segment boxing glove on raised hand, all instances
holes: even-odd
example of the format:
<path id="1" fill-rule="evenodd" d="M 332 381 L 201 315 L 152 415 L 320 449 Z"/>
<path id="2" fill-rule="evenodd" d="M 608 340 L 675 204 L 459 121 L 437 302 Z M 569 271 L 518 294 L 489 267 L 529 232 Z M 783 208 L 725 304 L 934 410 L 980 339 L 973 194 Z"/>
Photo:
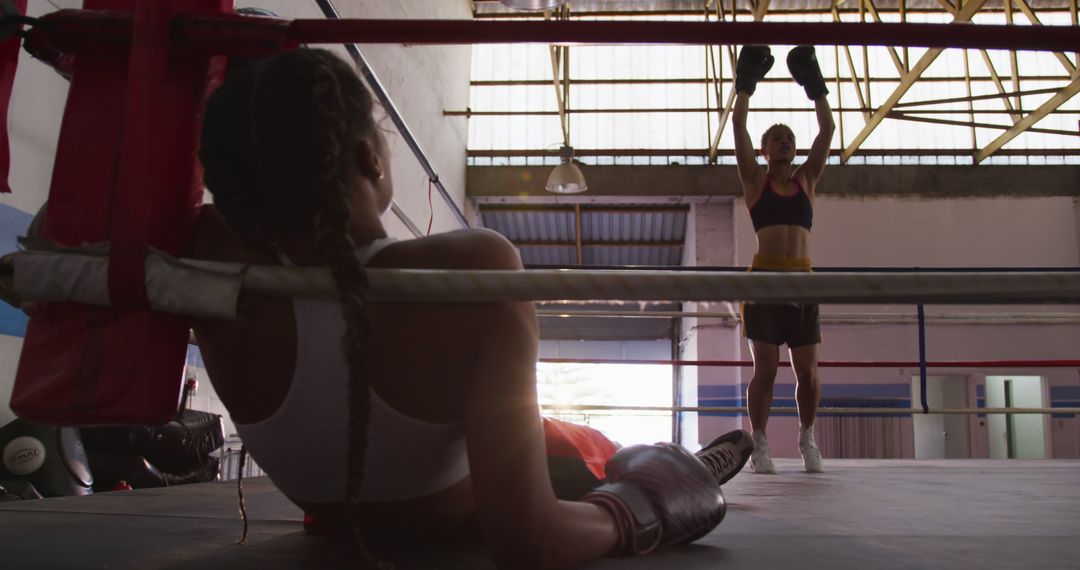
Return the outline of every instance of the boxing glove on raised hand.
<path id="1" fill-rule="evenodd" d="M 683 448 L 673 444 L 662 443 L 654 445 L 637 445 L 624 448 L 615 454 L 606 466 L 608 481 L 585 496 L 583 500 L 600 506 L 612 514 L 619 534 L 619 541 L 613 553 L 617 555 L 642 555 L 666 546 L 689 543 L 707 534 L 720 523 L 727 511 L 720 488 L 715 478 L 699 460 Z"/>
<path id="2" fill-rule="evenodd" d="M 737 93 L 745 92 L 749 95 L 753 95 L 756 89 L 756 85 L 766 74 L 774 64 L 774 59 L 768 46 L 750 45 L 743 47 L 738 58 L 736 68 L 735 87 Z"/>
<path id="3" fill-rule="evenodd" d="M 829 93 L 822 75 L 816 56 L 814 46 L 804 45 L 792 49 L 787 56 L 787 65 L 794 80 L 803 87 L 808 98 L 813 101 Z"/>

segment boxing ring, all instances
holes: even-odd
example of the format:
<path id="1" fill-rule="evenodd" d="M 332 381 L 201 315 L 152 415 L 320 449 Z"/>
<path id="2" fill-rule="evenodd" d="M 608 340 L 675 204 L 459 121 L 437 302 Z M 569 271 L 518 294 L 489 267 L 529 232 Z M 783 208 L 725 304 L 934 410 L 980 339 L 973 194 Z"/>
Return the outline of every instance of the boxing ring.
<path id="1" fill-rule="evenodd" d="M 826 474 L 803 474 L 794 460 L 777 459 L 780 475 L 741 474 L 723 488 L 730 507 L 725 523 L 696 544 L 637 559 L 604 559 L 589 568 L 686 568 L 747 567 L 854 568 L 1075 567 L 1080 523 L 1080 461 L 952 460 L 929 461 L 829 459 Z M 138 44 L 143 51 L 131 50 L 132 79 L 122 83 L 136 103 L 109 116 L 163 119 L 150 102 L 168 99 L 179 123 L 195 116 L 194 93 L 179 102 L 161 93 L 166 79 L 159 68 L 172 44 L 196 54 L 180 71 L 203 91 L 212 54 L 273 50 L 301 43 L 383 42 L 429 43 L 634 41 L 736 44 L 781 34 L 791 42 L 830 37 L 845 45 L 1053 49 L 1080 44 L 1080 28 L 1030 30 L 998 26 L 731 23 L 703 26 L 686 23 L 644 27 L 622 22 L 404 22 L 388 27 L 385 21 L 243 19 L 227 14 L 230 2 L 188 1 L 185 6 L 212 13 L 172 13 L 173 8 L 105 2 L 113 11 L 63 11 L 44 19 L 38 33 L 64 53 L 89 53 L 98 42 Z M 336 568 L 345 565 L 344 550 L 330 547 L 330 538 L 305 534 L 299 523 L 303 514 L 261 477 L 246 483 L 251 532 L 244 546 L 232 544 L 239 531 L 233 485 L 224 482 L 0 504 L 0 568 Z M 4 259 L 4 269 L 21 301 L 60 303 L 76 318 L 120 309 L 171 340 L 162 350 L 162 378 L 183 367 L 177 341 L 189 316 L 232 317 L 241 290 L 278 295 L 332 295 L 335 288 L 327 270 L 211 264 L 181 258 L 179 242 L 190 222 L 161 213 L 179 202 L 149 203 L 133 190 L 161 175 L 145 165 L 122 167 L 119 195 L 127 200 L 117 218 L 133 223 L 129 229 L 87 223 L 79 229 L 113 245 L 109 249 L 75 247 L 77 233 L 53 220 L 45 235 L 68 245 L 60 248 L 27 242 L 27 249 Z M 923 330 L 922 304 L 1080 303 L 1080 273 L 1071 270 L 1022 273 L 1002 271 L 783 274 L 698 272 L 525 271 L 521 272 L 369 270 L 371 301 L 642 300 L 918 303 Z M 919 361 L 821 362 L 822 367 L 873 366 L 921 370 L 924 390 L 927 368 L 1080 367 L 1080 361 L 928 361 L 924 350 Z M 394 558 L 401 568 L 488 568 L 491 564 L 479 550 L 434 548 L 401 552 Z M 924 397 L 919 406 L 904 408 L 822 408 L 822 414 L 1078 414 L 1080 408 L 1007 408 L 931 409 Z M 129 157 L 153 133 L 144 125 L 129 125 L 118 158 Z M 142 221 L 152 214 L 169 218 L 182 229 L 176 235 L 158 236 Z M 670 360 L 638 363 L 689 366 L 746 367 L 746 361 Z M 651 411 L 739 414 L 744 407 L 676 406 Z M 216 293 L 195 299 L 168 286 L 182 279 Z M 190 199 L 193 180 L 189 175 L 172 189 Z M 109 62 L 96 60 L 75 72 L 108 71 Z M 178 149 L 179 143 L 150 146 L 160 153 Z M 50 411 L 30 406 L 23 409 L 51 418 Z"/>
<path id="2" fill-rule="evenodd" d="M 769 568 L 856 569 L 871 567 L 887 569 L 1024 568 L 1037 564 L 1050 568 L 1069 568 L 1075 565 L 1075 545 L 1080 533 L 1080 486 L 1076 485 L 1078 466 L 1076 461 L 981 460 L 977 461 L 829 460 L 827 474 L 814 476 L 799 471 L 798 460 L 776 459 L 779 475 L 740 474 L 723 487 L 730 507 L 726 519 L 716 530 L 695 544 L 641 558 L 603 559 L 586 567 L 602 569 L 686 568 L 706 570 L 720 566 Z M 308 535 L 300 527 L 301 512 L 275 490 L 264 477 L 245 481 L 251 530 L 245 545 L 234 545 L 241 529 L 236 512 L 235 485 L 225 482 L 29 502 L 0 503 L 0 530 L 4 537 L 5 568 L 171 568 L 179 570 L 214 568 L 342 568 L 346 561 L 328 538 Z M 400 568 L 453 569 L 494 568 L 480 553 L 469 549 L 434 549 L 403 553 L 395 558 Z"/>

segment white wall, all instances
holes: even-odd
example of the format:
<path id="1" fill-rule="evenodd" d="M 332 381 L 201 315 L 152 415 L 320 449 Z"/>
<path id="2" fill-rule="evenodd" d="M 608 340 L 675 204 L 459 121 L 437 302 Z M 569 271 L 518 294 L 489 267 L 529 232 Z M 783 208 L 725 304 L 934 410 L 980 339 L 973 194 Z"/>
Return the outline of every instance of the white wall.
<path id="1" fill-rule="evenodd" d="M 18 361 L 23 342 L 21 337 L 2 335 L 0 339 L 0 427 L 14 420 L 16 416 L 9 407 L 15 372 L 15 365 Z"/>
<path id="2" fill-rule="evenodd" d="M 1080 198 L 1074 198 L 1072 200 L 1074 224 L 1075 226 L 1075 236 L 1078 250 L 1080 250 Z"/>
<path id="3" fill-rule="evenodd" d="M 442 114 L 445 109 L 460 109 L 468 106 L 472 46 L 406 46 L 399 44 L 378 45 L 359 42 L 361 51 L 428 157 L 439 177 L 460 209 L 465 210 L 465 155 L 467 128 L 466 117 L 447 117 Z M 395 188 L 395 201 L 421 231 L 426 230 L 431 212 L 428 203 L 428 178 L 390 120 L 386 119 L 381 124 L 392 133 L 388 136 L 391 146 L 391 173 Z M 342 18 L 397 19 L 470 19 L 472 14 L 469 0 L 336 0 L 335 5 Z M 236 0 L 237 7 L 252 6 L 267 8 L 284 17 L 323 19 L 322 14 L 313 0 Z M 461 228 L 439 193 L 433 189 L 434 218 L 432 234 Z M 391 212 L 383 218 L 391 235 L 401 238 L 413 237 L 405 225 Z M 343 48 L 336 48 L 343 58 L 349 59 Z"/>
<path id="4" fill-rule="evenodd" d="M 688 224 L 686 265 L 709 266 L 731 266 L 737 264 L 739 236 L 737 223 L 738 205 L 729 199 L 702 204 L 692 204 L 690 217 L 694 220 Z M 742 340 L 739 330 L 727 322 L 711 318 L 688 319 L 692 325 L 685 328 L 680 343 L 680 357 L 684 359 L 727 360 L 740 358 Z M 728 406 L 737 404 L 748 369 L 716 367 L 699 367 L 693 372 L 685 372 L 684 390 L 696 389 L 698 396 L 698 406 Z M 719 434 L 745 426 L 743 419 L 736 414 L 698 414 L 697 431 L 688 426 L 683 429 L 684 444 L 691 447 L 695 444 L 705 444 Z M 738 304 L 726 303 L 687 303 L 685 310 L 726 313 L 734 317 L 740 312 Z M 688 416 L 685 421 L 692 421 L 692 416 Z"/>
<path id="5" fill-rule="evenodd" d="M 811 254 L 815 266 L 1002 267 L 1076 266 L 1080 259 L 1080 245 L 1076 239 L 1077 221 L 1072 197 L 999 197 L 979 199 L 904 199 L 892 197 L 868 199 L 819 196 L 816 200 Z M 735 221 L 738 238 L 738 263 L 746 264 L 752 258 L 756 244 L 745 204 L 739 199 Z"/>
<path id="6" fill-rule="evenodd" d="M 675 356 L 680 359 L 694 360 L 699 358 L 698 339 L 698 328 L 701 320 L 695 318 L 680 319 L 679 337 Z M 685 406 L 699 406 L 699 382 L 698 367 L 684 367 L 678 367 L 677 373 L 681 388 L 680 403 Z M 700 414 L 690 412 L 680 415 L 678 441 L 691 447 L 700 445 L 701 438 L 699 433 Z M 698 258 L 697 247 L 699 240 L 693 237 L 685 240 L 681 264 L 685 266 L 695 265 Z M 686 235 L 696 236 L 699 217 L 693 213 L 687 216 Z M 698 312 L 700 303 L 682 303 L 683 312 Z"/>
<path id="7" fill-rule="evenodd" d="M 11 194 L 0 194 L 0 243 L 3 247 L 0 255 L 15 250 L 15 236 L 23 234 L 33 213 L 39 209 L 47 196 L 61 119 L 67 92 L 67 82 L 22 51 L 20 57 L 10 102 L 7 128 L 10 142 L 10 164 L 9 183 L 12 189 Z M 18 359 L 22 346 L 22 314 L 2 303 L 0 314 L 6 321 L 5 334 L 0 334 L 0 425 L 4 425 L 15 417 L 8 406 Z M 43 0 L 28 1 L 27 15 L 39 16 L 59 8 L 79 7 L 72 2 L 47 2 Z"/>

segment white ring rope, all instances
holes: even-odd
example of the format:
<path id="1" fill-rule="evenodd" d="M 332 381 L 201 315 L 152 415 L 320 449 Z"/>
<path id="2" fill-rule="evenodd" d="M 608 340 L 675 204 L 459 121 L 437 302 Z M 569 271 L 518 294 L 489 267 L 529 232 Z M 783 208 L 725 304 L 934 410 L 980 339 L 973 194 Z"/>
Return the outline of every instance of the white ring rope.
<path id="1" fill-rule="evenodd" d="M 809 273 L 610 270 L 530 270 L 526 271 L 383 269 L 368 269 L 369 301 L 402 301 L 475 302 L 571 300 L 672 301 L 739 301 L 785 303 L 912 303 L 969 304 L 1080 303 L 1080 272 L 908 272 Z M 146 264 L 146 283 L 152 309 L 187 315 L 234 318 L 240 290 L 276 296 L 330 297 L 338 294 L 329 269 L 321 267 L 253 266 L 172 258 L 158 252 L 149 253 Z M 73 301 L 108 306 L 107 255 L 99 248 L 92 250 L 34 250 L 18 252 L 8 257 L 14 268 L 14 289 L 20 300 L 35 302 Z"/>
<path id="2" fill-rule="evenodd" d="M 579 270 L 471 271 L 456 270 L 372 269 L 368 271 L 370 287 L 369 298 L 376 301 L 457 301 L 462 302 L 550 300 L 699 301 L 729 301 L 829 303 L 1003 303 L 1080 302 L 1080 273 L 1061 272 L 1031 273 L 994 272 L 888 273 L 726 273 L 689 271 L 667 272 L 622 270 Z M 244 277 L 244 289 L 268 294 L 301 295 L 314 292 L 304 286 L 296 288 L 286 286 L 276 268 L 250 267 Z M 322 275 L 320 291 L 330 293 L 328 270 L 313 270 Z"/>

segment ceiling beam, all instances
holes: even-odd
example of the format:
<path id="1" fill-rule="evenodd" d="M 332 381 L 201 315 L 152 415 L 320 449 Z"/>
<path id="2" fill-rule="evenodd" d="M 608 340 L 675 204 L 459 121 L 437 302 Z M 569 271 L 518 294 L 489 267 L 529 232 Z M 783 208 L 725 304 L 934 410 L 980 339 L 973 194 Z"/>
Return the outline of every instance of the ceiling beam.
<path id="1" fill-rule="evenodd" d="M 942 7 L 944 9 L 951 14 L 956 15 L 957 11 L 956 7 L 950 2 L 947 0 L 937 0 Z"/>
<path id="2" fill-rule="evenodd" d="M 888 52 L 892 59 L 897 70 L 901 76 L 907 72 L 906 68 L 896 52 L 894 47 L 888 46 L 887 48 Z M 882 23 L 883 21 L 878 12 L 877 9 L 872 0 L 864 0 L 865 5 L 875 22 Z"/>
<path id="3" fill-rule="evenodd" d="M 1078 0 L 1070 0 L 1069 5 L 1071 20 L 1073 26 L 1080 26 L 1080 6 L 1078 6 Z M 1080 48 L 1078 48 L 1074 54 L 1078 66 L 1080 66 Z"/>
<path id="4" fill-rule="evenodd" d="M 943 125 L 1004 130 L 1012 128 L 1012 126 L 987 123 L 976 122 L 972 120 L 968 121 L 961 121 L 929 117 L 911 115 L 912 111 L 906 112 L 893 111 L 888 118 L 892 119 Z M 1050 129 L 1042 129 L 1033 127 L 1029 127 L 1026 132 L 1030 132 L 1063 136 L 1076 136 L 1080 137 L 1080 132 L 1069 131 Z M 914 111 L 915 114 L 923 111 Z"/>
<path id="5" fill-rule="evenodd" d="M 754 8 L 754 21 L 761 21 L 764 17 L 768 10 L 770 5 L 770 0 L 757 0 L 756 5 Z"/>
<path id="6" fill-rule="evenodd" d="M 1041 119 L 1080 92 L 1080 77 L 1078 77 L 1053 96 L 1032 113 L 1026 116 L 976 154 L 974 162 L 979 163 L 994 153 L 1010 141 L 1027 130 Z"/>
<path id="7" fill-rule="evenodd" d="M 1002 82 L 998 75 L 987 50 L 979 50 L 1002 100 L 1007 111 L 1009 111 L 1014 124 L 1021 119 L 1021 115 L 1015 111 Z"/>
<path id="8" fill-rule="evenodd" d="M 683 168 L 685 159 L 690 161 L 685 167 L 694 168 L 703 166 L 708 149 L 576 149 L 575 156 L 583 158 L 592 157 L 613 158 L 654 157 L 675 158 L 667 164 L 653 164 L 652 168 L 672 167 Z M 861 156 L 888 157 L 899 160 L 905 157 L 936 156 L 960 156 L 965 154 L 965 149 L 960 147 L 938 147 L 934 148 L 885 148 L 865 149 L 859 152 Z M 522 159 L 533 157 L 558 156 L 547 150 L 532 149 L 528 150 L 478 150 L 468 151 L 467 156 L 471 158 L 505 158 Z M 1013 156 L 1080 156 L 1080 148 L 1033 148 L 1029 149 L 1002 149 L 1003 153 Z M 537 171 L 529 170 L 534 167 L 511 166 L 507 164 L 473 164 L 478 168 L 526 168 L 524 175 L 533 175 L 537 172 L 543 173 L 539 182 L 545 180 L 552 167 L 536 167 Z M 582 164 L 588 168 L 634 167 L 633 164 Z M 950 114 L 965 115 L 970 114 L 966 109 L 949 110 Z M 720 152 L 725 156 L 734 157 L 734 149 L 725 149 Z M 829 149 L 830 156 L 840 156 L 842 149 Z M 806 156 L 806 150 L 799 150 L 797 156 Z M 722 168 L 733 166 L 734 162 L 729 165 L 709 165 Z M 1053 114 L 1070 112 L 1058 109 Z M 577 203 L 571 199 L 560 203 Z M 989 111 L 1003 114 L 1007 111 Z M 650 167 L 644 164 L 637 164 L 641 167 Z M 940 111 L 933 114 L 942 114 L 946 112 Z"/>
<path id="9" fill-rule="evenodd" d="M 942 52 L 943 48 L 933 48 L 928 50 L 912 68 L 909 72 L 902 76 L 900 83 L 893 92 L 869 119 L 864 127 L 841 154 L 841 161 L 845 162 L 852 156 L 886 116 L 891 112 L 893 107 L 907 92 L 919 77 L 936 59 Z M 985 4 L 986 0 L 972 0 L 959 11 L 954 18 L 953 23 L 968 22 L 981 7 Z"/>
<path id="10" fill-rule="evenodd" d="M 1025 0 L 1013 0 L 1021 10 L 1034 25 L 1043 25 L 1041 21 Z M 1075 77 L 1077 73 L 1077 69 L 1063 52 L 1052 52 L 1070 75 Z"/>
<path id="11" fill-rule="evenodd" d="M 571 79 L 571 85 L 640 85 L 699 84 L 715 80 L 702 77 L 685 77 L 681 78 L 665 78 L 661 79 L 631 78 Z M 553 82 L 545 80 L 474 80 L 469 83 L 474 87 L 489 87 L 510 86 L 514 87 L 529 86 L 549 86 Z M 1069 75 L 1046 75 L 1022 74 L 1020 79 L 1036 81 L 1060 81 L 1072 79 Z M 946 83 L 951 82 L 962 82 L 964 78 L 955 76 L 946 76 L 942 77 L 923 77 L 920 82 Z M 760 79 L 757 85 L 775 83 L 787 83 L 791 81 L 790 77 L 777 77 Z M 897 78 L 887 77 L 871 77 L 872 82 L 896 82 Z M 971 81 L 976 82 L 986 82 L 995 80 L 989 76 L 972 76 Z M 822 76 L 828 84 L 836 81 L 837 76 Z M 723 83 L 732 83 L 732 79 L 722 77 Z"/>
<path id="12" fill-rule="evenodd" d="M 732 85 L 725 104 L 720 116 L 717 128 L 710 142 L 708 155 L 710 164 L 716 164 L 719 146 L 722 135 L 733 111 L 735 100 L 737 95 L 734 83 L 737 64 L 734 46 L 728 46 L 727 50 L 732 73 Z M 753 4 L 753 21 L 762 21 L 768 10 L 771 0 L 758 0 L 757 5 Z M 724 20 L 722 5 L 718 5 L 717 15 L 720 21 Z M 732 8 L 732 18 L 735 18 L 733 1 Z"/>
<path id="13" fill-rule="evenodd" d="M 860 87 L 858 78 L 849 46 L 843 46 L 850 74 L 853 89 L 859 102 L 859 106 L 863 109 L 862 113 L 864 120 L 868 121 L 870 116 L 867 107 L 867 103 L 863 95 L 863 91 Z M 834 1 L 832 8 L 833 22 L 840 22 L 840 17 L 837 5 Z M 840 69 L 837 65 L 837 83 L 839 84 Z M 838 86 L 837 96 L 839 97 L 841 92 Z"/>
<path id="14" fill-rule="evenodd" d="M 583 215 L 589 215 L 595 205 L 622 204 L 646 204 L 671 208 L 692 204 L 724 202 L 742 195 L 735 166 L 584 166 L 591 187 L 587 193 L 573 195 L 556 195 L 544 190 L 544 177 L 551 167 L 533 166 L 509 167 L 467 167 L 467 197 L 479 203 L 482 214 L 496 204 L 503 208 L 576 204 L 583 204 Z M 831 170 L 820 182 L 818 191 L 823 195 L 860 197 L 901 196 L 908 197 L 1075 196 L 1080 185 L 1080 169 L 1073 165 L 996 165 L 991 168 L 973 168 L 969 165 L 849 165 Z M 953 150 L 953 156 L 972 156 L 971 148 Z M 1065 151 L 1058 149 L 1049 152 L 1059 155 Z"/>
<path id="15" fill-rule="evenodd" d="M 905 102 L 895 104 L 894 109 L 922 106 L 937 105 L 962 102 L 970 102 L 982 100 L 995 99 L 1001 97 L 1018 96 L 1028 96 L 1052 93 L 1056 93 L 1060 88 L 1054 88 L 1038 89 L 1014 92 L 1003 92 L 999 94 L 975 95 L 938 99 Z M 922 109 L 917 112 L 932 113 L 940 112 L 938 110 L 930 109 Z M 984 111 L 976 109 L 976 113 L 983 113 Z"/>
<path id="16" fill-rule="evenodd" d="M 706 108 L 683 108 L 593 109 L 575 109 L 572 114 L 637 114 L 660 113 L 708 113 L 712 109 Z M 448 111 L 443 115 L 450 116 L 558 116 L 558 111 Z M 813 112 L 808 107 L 766 107 L 749 110 L 751 115 L 787 112 Z M 833 112 L 855 112 L 868 113 L 871 109 L 863 105 L 856 107 L 837 107 L 832 109 Z M 925 109 L 920 112 L 944 114 L 969 113 L 964 109 Z M 982 114 L 1015 114 L 1017 109 L 1004 110 L 985 109 L 976 111 Z M 515 156 L 523 156 L 537 153 L 508 149 L 508 154 Z M 1032 95 L 1044 90 L 1011 92 L 1015 95 Z M 551 152 L 539 153 L 560 157 L 558 149 L 547 149 Z M 588 149 L 579 148 L 576 156 L 587 156 Z M 1001 95 L 992 96 L 975 96 L 983 98 L 996 98 Z M 1075 111 L 1062 111 L 1062 113 L 1075 114 Z M 480 151 L 470 151 L 471 156 Z M 958 102 L 967 102 L 966 97 Z M 1048 92 L 1057 92 L 1056 88 Z M 534 151 L 539 149 L 528 149 Z"/>
<path id="17" fill-rule="evenodd" d="M 718 154 L 720 139 L 732 112 L 737 93 L 733 84 L 730 90 L 715 133 L 711 141 L 708 154 L 710 163 L 715 165 Z M 733 47 L 729 47 L 728 51 L 732 69 L 735 69 L 736 65 Z"/>

